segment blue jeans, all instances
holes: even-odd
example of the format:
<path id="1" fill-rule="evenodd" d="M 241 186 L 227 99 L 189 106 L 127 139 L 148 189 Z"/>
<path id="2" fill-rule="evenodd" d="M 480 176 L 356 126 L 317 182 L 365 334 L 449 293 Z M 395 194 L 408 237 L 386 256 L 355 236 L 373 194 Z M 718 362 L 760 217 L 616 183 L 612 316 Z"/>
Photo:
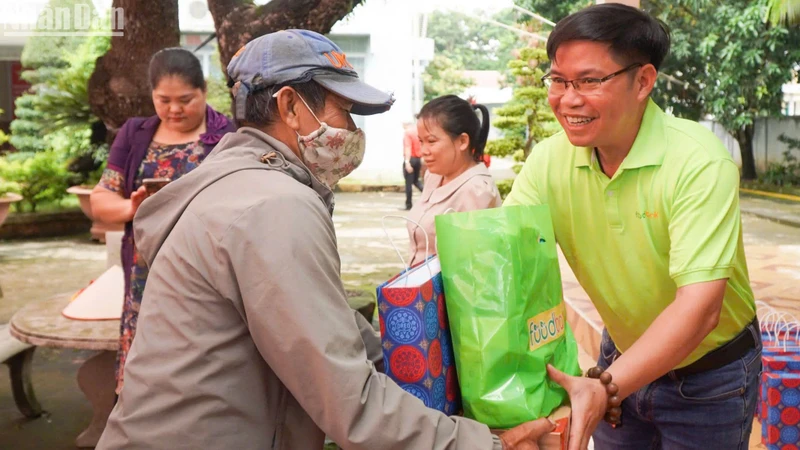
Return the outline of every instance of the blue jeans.
<path id="1" fill-rule="evenodd" d="M 747 450 L 758 396 L 757 392 L 761 371 L 761 344 L 759 330 L 750 327 L 758 345 L 738 360 L 720 368 L 680 378 L 671 373 L 660 378 L 631 395 L 623 401 L 622 426 L 616 429 L 602 421 L 593 435 L 595 450 L 646 450 L 651 449 L 682 450 L 687 449 L 710 450 Z M 608 333 L 604 331 L 598 366 L 606 368 L 620 355 Z"/>

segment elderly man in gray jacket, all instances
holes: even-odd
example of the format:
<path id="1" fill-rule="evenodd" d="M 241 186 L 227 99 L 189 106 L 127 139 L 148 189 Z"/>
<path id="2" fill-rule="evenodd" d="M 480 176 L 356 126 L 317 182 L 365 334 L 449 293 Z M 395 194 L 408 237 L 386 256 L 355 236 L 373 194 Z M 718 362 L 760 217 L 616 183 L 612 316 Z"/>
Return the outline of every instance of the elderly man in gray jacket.
<path id="1" fill-rule="evenodd" d="M 286 30 L 254 39 L 235 55 L 227 69 L 233 84 L 239 132 L 226 135 L 199 168 L 169 185 L 142 204 L 133 221 L 138 250 L 151 268 L 142 303 L 137 332 L 125 369 L 125 385 L 97 448 L 102 449 L 321 449 L 326 432 L 344 449 L 537 449 L 536 440 L 554 427 L 545 419 L 524 424 L 496 438 L 483 424 L 431 410 L 380 372 L 380 341 L 368 323 L 348 307 L 340 275 L 340 263 L 331 215 L 335 204 L 331 187 L 360 164 L 364 150 L 364 134 L 355 127 L 350 114 L 376 114 L 390 109 L 392 97 L 361 82 L 343 52 L 327 38 L 306 30 Z"/>

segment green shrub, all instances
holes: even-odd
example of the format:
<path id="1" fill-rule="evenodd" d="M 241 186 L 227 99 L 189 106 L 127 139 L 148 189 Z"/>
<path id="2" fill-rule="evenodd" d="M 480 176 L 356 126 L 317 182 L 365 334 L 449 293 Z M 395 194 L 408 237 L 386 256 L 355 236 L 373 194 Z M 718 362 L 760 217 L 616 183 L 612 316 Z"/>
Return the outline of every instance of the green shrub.
<path id="1" fill-rule="evenodd" d="M 10 127 L 10 142 L 13 147 L 22 152 L 36 152 L 45 150 L 46 146 L 42 134 L 42 123 L 44 115 L 37 109 L 38 101 L 38 96 L 31 94 L 24 94 L 16 99 L 15 104 L 15 111 L 16 119 L 11 122 Z"/>
<path id="2" fill-rule="evenodd" d="M 211 58 L 211 72 L 209 76 L 206 80 L 207 84 L 207 103 L 217 111 L 228 116 L 232 116 L 232 100 L 229 88 L 221 66 L 219 50 L 216 48 Z"/>
<path id="3" fill-rule="evenodd" d="M 10 193 L 19 193 L 21 188 L 18 183 L 4 180 L 0 179 L 0 197 L 4 196 Z"/>
<path id="4" fill-rule="evenodd" d="M 508 72 L 514 79 L 512 100 L 493 111 L 493 125 L 503 133 L 503 138 L 487 142 L 487 153 L 493 156 L 503 157 L 513 155 L 516 162 L 523 162 L 537 143 L 557 132 L 560 127 L 549 106 L 547 88 L 541 79 L 544 74 L 543 68 L 548 62 L 546 51 L 542 48 L 525 47 L 519 50 L 517 58 L 508 62 Z"/>
<path id="5" fill-rule="evenodd" d="M 58 202 L 67 195 L 66 191 L 70 183 L 70 175 L 67 171 L 63 159 L 53 151 L 42 151 L 31 154 L 15 154 L 0 158 L 0 178 L 10 183 L 15 183 L 18 187 L 17 192 L 25 198 L 15 205 L 19 211 L 26 210 L 34 213 L 39 204 L 51 202 Z"/>
<path id="6" fill-rule="evenodd" d="M 800 140 L 789 137 L 782 133 L 777 140 L 788 145 L 788 149 L 783 152 L 784 160 L 780 163 L 770 163 L 767 169 L 760 178 L 761 182 L 777 186 L 800 186 L 800 161 L 794 152 L 800 149 Z"/>
<path id="7" fill-rule="evenodd" d="M 513 185 L 514 179 L 508 179 L 504 180 L 501 180 L 496 183 L 498 189 L 500 193 L 502 199 L 505 199 L 511 191 Z"/>
<path id="8" fill-rule="evenodd" d="M 2 130 L 0 130 L 0 146 L 1 146 L 7 142 L 8 142 L 9 136 Z M 0 111 L 0 115 L 2 115 L 4 111 L 1 108 Z"/>

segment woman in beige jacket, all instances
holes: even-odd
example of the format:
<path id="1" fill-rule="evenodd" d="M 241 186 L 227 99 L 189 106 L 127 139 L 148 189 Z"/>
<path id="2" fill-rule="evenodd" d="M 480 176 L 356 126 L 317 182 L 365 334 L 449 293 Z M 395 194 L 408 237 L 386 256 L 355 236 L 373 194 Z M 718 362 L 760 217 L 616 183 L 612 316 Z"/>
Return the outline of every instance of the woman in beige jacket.
<path id="1" fill-rule="evenodd" d="M 435 254 L 435 216 L 453 211 L 459 212 L 497 207 L 501 205 L 501 198 L 497 188 L 482 159 L 490 125 L 488 109 L 482 105 L 473 105 L 453 94 L 434 99 L 423 107 L 418 117 L 417 128 L 422 150 L 422 157 L 428 169 L 421 198 L 410 211 L 408 228 L 410 239 L 411 265 L 418 264 L 426 258 L 426 233 L 429 241 L 428 254 Z M 481 112 L 482 121 L 475 114 L 476 109 Z"/>

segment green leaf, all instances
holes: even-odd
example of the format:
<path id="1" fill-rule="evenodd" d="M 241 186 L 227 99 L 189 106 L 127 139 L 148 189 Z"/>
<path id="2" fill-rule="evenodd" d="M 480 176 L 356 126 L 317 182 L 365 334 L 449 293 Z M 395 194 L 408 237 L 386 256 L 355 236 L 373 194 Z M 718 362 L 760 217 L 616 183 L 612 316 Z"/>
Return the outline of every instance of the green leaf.
<path id="1" fill-rule="evenodd" d="M 767 15 L 770 22 L 774 25 L 795 25 L 800 24 L 800 0 L 770 0 L 768 3 Z"/>
<path id="2" fill-rule="evenodd" d="M 46 202 L 57 202 L 67 195 L 65 190 L 69 187 L 70 175 L 66 169 L 65 162 L 62 157 L 53 151 L 43 151 L 33 154 L 21 154 L 15 158 L 5 157 L 0 157 L 0 179 L 6 182 L 14 183 L 17 192 L 24 197 L 21 205 L 31 211 L 35 211 L 38 204 Z"/>
<path id="3" fill-rule="evenodd" d="M 508 63 L 509 71 L 516 79 L 513 90 L 513 97 L 507 104 L 495 110 L 494 126 L 503 132 L 504 138 L 492 141 L 486 146 L 499 156 L 514 155 L 515 160 L 523 160 L 530 151 L 534 144 L 556 132 L 558 127 L 547 100 L 547 89 L 541 80 L 543 73 L 542 68 L 547 64 L 547 52 L 541 47 L 525 47 L 517 51 L 518 58 Z"/>

